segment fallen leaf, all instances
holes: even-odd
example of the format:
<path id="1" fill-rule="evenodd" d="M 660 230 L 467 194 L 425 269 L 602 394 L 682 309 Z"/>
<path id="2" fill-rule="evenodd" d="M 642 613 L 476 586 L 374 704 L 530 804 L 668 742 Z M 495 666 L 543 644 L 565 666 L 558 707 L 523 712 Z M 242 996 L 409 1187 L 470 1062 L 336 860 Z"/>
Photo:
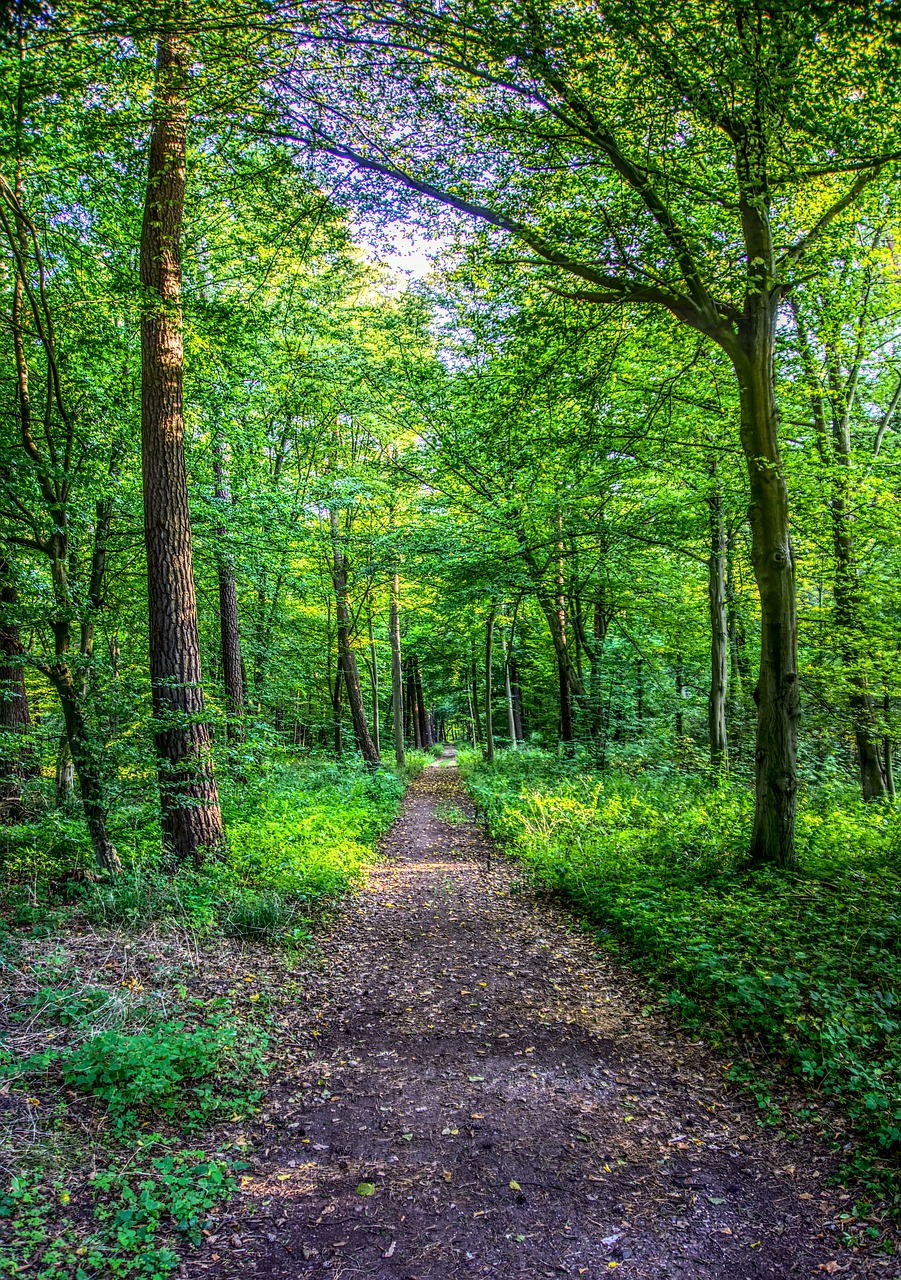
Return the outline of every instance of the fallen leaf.
<path id="1" fill-rule="evenodd" d="M 515 1191 L 520 1192 L 522 1189 L 519 1183 L 515 1180 L 510 1180 L 509 1184 L 509 1188 Z"/>
<path id="2" fill-rule="evenodd" d="M 360 1182 L 355 1189 L 357 1195 L 364 1196 L 364 1197 L 373 1195 L 376 1189 L 374 1184 L 367 1182 Z"/>

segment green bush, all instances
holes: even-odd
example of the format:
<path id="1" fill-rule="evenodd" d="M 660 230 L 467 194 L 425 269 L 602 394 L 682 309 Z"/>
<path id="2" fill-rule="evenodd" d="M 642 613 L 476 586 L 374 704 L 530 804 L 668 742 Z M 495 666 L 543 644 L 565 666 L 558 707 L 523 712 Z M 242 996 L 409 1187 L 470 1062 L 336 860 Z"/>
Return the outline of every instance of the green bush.
<path id="1" fill-rule="evenodd" d="M 11 1059 L 0 1065 L 0 1075 L 33 1077 L 56 1069 L 65 1085 L 102 1103 L 116 1132 L 131 1130 L 150 1114 L 175 1119 L 186 1133 L 201 1127 L 219 1112 L 248 1112 L 260 1098 L 267 1038 L 253 1027 L 223 1018 L 213 1018 L 192 1027 L 181 1021 L 161 1021 L 140 1032 L 126 1033 L 113 1029 L 102 1030 L 71 1049 L 50 1049 L 23 1061 Z"/>
<path id="2" fill-rule="evenodd" d="M 701 779 L 647 772 L 636 777 L 589 774 L 540 752 L 502 753 L 493 768 L 469 757 L 463 773 L 490 830 L 522 860 L 534 882 L 564 894 L 668 998 L 686 1025 L 713 1027 L 744 1038 L 806 1076 L 817 1089 L 840 1098 L 866 1139 L 883 1149 L 897 1149 L 901 1141 L 901 875 L 898 850 L 899 812 L 890 804 L 864 805 L 846 792 L 806 793 L 800 798 L 798 823 L 799 871 L 741 871 L 754 802 L 749 790 L 729 783 L 713 789 Z"/>

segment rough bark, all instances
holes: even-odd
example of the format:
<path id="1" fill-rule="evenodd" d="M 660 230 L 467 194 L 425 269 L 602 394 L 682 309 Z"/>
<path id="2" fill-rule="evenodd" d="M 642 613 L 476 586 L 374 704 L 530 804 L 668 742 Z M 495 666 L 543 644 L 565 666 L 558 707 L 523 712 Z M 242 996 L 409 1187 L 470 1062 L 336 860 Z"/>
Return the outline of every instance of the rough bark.
<path id="1" fill-rule="evenodd" d="M 245 736 L 243 723 L 244 707 L 243 673 L 236 577 L 233 557 L 226 548 L 227 530 L 223 521 L 217 528 L 217 564 L 222 672 L 227 712 L 227 735 L 230 743 L 242 742 Z M 213 465 L 216 484 L 215 497 L 221 511 L 226 511 L 231 505 L 231 493 L 226 472 L 226 445 L 221 433 L 215 440 Z"/>
<path id="2" fill-rule="evenodd" d="M 726 605 L 726 543 L 722 509 L 722 496 L 717 477 L 716 461 L 711 459 L 708 469 L 711 480 L 711 488 L 707 498 L 709 513 L 710 554 L 708 561 L 708 591 L 710 630 L 710 656 L 711 676 L 708 700 L 708 721 L 710 764 L 714 779 L 728 769 L 728 744 L 726 714 L 728 683 L 729 638 Z"/>
<path id="3" fill-rule="evenodd" d="M 343 551 L 337 510 L 332 509 L 328 512 L 332 547 L 332 574 L 336 604 L 336 616 L 339 664 L 344 680 L 357 746 L 368 766 L 379 765 L 379 754 L 369 730 L 356 656 L 352 646 L 351 619 L 347 601 L 347 576 L 346 559 Z"/>
<path id="4" fill-rule="evenodd" d="M 164 844 L 175 862 L 198 861 L 223 842 L 224 834 L 211 758 L 209 728 L 205 720 L 184 447 L 180 240 L 184 207 L 187 114 L 185 92 L 189 52 L 182 38 L 169 33 L 158 40 L 152 129 L 140 253 L 140 277 L 146 296 L 141 325 L 142 351 L 142 464 L 148 579 L 150 666 Z"/>
<path id="5" fill-rule="evenodd" d="M 397 765 L 402 767 L 405 763 L 403 681 L 401 641 L 399 615 L 399 575 L 395 573 L 392 580 L 389 610 L 389 629 L 391 653 L 392 687 L 392 713 L 395 748 L 395 757 Z"/>
<path id="6" fill-rule="evenodd" d="M 485 734 L 486 744 L 485 757 L 489 763 L 493 762 L 495 757 L 495 747 L 493 729 L 492 692 L 493 645 L 496 607 L 493 603 L 486 624 L 485 655 Z"/>

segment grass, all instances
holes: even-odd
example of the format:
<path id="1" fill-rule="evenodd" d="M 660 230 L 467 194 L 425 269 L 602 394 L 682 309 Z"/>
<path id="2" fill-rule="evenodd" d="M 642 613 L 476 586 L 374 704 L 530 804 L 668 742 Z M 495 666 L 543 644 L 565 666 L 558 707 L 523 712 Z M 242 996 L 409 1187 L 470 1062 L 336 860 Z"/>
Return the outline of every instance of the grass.
<path id="1" fill-rule="evenodd" d="M 700 777 L 648 772 L 635 776 L 589 773 L 541 752 L 502 753 L 492 767 L 467 754 L 460 760 L 464 776 L 489 830 L 522 862 L 531 881 L 566 897 L 602 937 L 661 992 L 686 1027 L 707 1029 L 805 1078 L 816 1097 L 838 1101 L 851 1117 L 864 1151 L 893 1166 L 901 1144 L 901 813 L 891 804 L 864 805 L 842 789 L 808 790 L 800 799 L 798 821 L 799 869 L 791 873 L 740 870 L 752 813 L 752 796 L 745 788 L 727 783 L 714 790 Z"/>

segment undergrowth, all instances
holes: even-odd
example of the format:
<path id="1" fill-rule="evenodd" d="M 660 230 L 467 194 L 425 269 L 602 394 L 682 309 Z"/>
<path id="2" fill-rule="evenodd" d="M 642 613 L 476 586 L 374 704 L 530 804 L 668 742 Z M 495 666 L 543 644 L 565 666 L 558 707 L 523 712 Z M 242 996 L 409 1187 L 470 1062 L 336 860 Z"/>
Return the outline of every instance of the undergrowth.
<path id="1" fill-rule="evenodd" d="M 883 1158 L 868 1171 L 897 1197 L 900 1184 L 892 1172 L 901 1144 L 901 815 L 892 804 L 864 805 L 847 792 L 810 790 L 800 797 L 798 821 L 799 870 L 741 870 L 754 800 L 748 789 L 725 783 L 714 789 L 702 779 L 671 773 L 592 773 L 539 751 L 503 752 L 492 767 L 466 753 L 460 761 L 465 779 L 491 834 L 523 862 L 533 883 L 563 894 L 635 968 L 663 993 L 686 1027 L 707 1029 L 804 1076 L 819 1096 L 837 1099 L 853 1120 L 865 1151 Z"/>
<path id="2" fill-rule="evenodd" d="M 165 990 L 146 990 L 137 980 L 113 985 L 101 964 L 92 976 L 72 969 L 65 952 L 67 930 L 114 931 L 117 946 L 148 949 L 163 931 L 185 937 L 192 955 L 203 938 L 210 947 L 222 935 L 293 947 L 308 940 L 313 917 L 351 888 L 375 855 L 375 842 L 398 812 L 405 785 L 430 760 L 426 752 L 410 752 L 405 770 L 368 770 L 356 759 L 261 760 L 251 782 L 223 782 L 222 798 L 228 841 L 224 855 L 198 868 L 170 868 L 160 856 L 158 817 L 149 807 L 119 808 L 114 836 L 125 868 L 114 880 L 93 879 L 87 834 L 79 814 L 35 806 L 32 821 L 0 829 L 0 858 L 5 884 L 0 906 L 0 979 L 7 976 L 6 1025 L 0 1028 L 0 1084 L 6 1133 L 0 1132 L 0 1151 L 11 1176 L 0 1196 L 0 1276 L 29 1275 L 41 1280 L 135 1277 L 163 1280 L 179 1267 L 180 1247 L 193 1241 L 235 1189 L 237 1164 L 228 1148 L 211 1155 L 192 1146 L 216 1121 L 238 1121 L 255 1111 L 265 1089 L 268 1045 L 277 1033 L 267 991 L 232 991 L 193 997 L 173 979 Z"/>

